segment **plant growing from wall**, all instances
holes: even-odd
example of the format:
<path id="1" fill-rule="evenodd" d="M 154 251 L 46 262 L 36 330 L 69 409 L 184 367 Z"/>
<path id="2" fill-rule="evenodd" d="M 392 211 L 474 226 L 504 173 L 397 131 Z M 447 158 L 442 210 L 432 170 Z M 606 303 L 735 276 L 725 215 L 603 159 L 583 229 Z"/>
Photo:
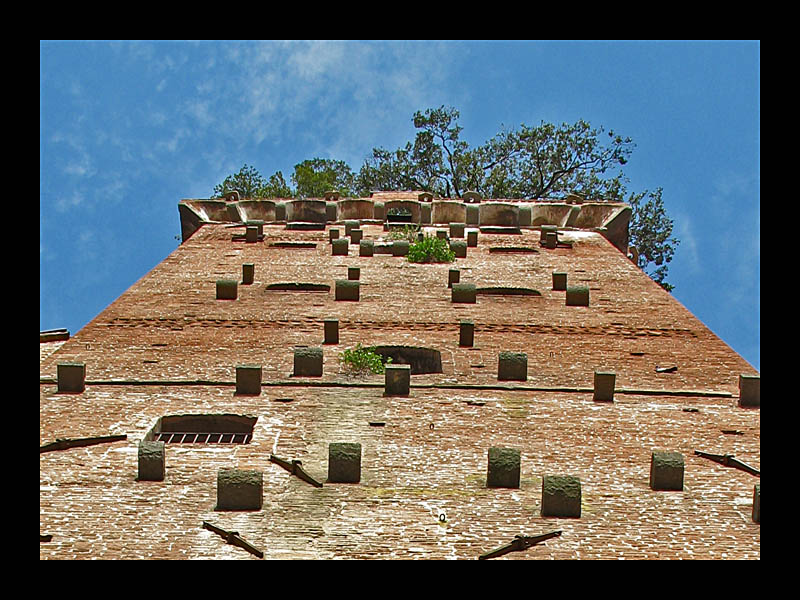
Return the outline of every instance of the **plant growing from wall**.
<path id="1" fill-rule="evenodd" d="M 455 257 L 455 253 L 450 249 L 447 239 L 427 235 L 422 239 L 410 245 L 407 257 L 410 262 L 421 263 L 449 263 L 454 261 Z"/>
<path id="2" fill-rule="evenodd" d="M 392 216 L 411 216 L 411 211 L 407 209 L 403 208 L 391 208 L 387 213 L 387 215 Z"/>
<path id="3" fill-rule="evenodd" d="M 389 239 L 394 240 L 406 240 L 412 243 L 417 242 L 418 233 L 420 229 L 419 225 L 414 224 L 410 224 L 402 227 L 396 227 L 391 230 L 388 235 Z"/>
<path id="4" fill-rule="evenodd" d="M 354 348 L 345 350 L 341 353 L 340 358 L 345 367 L 346 372 L 352 376 L 365 376 L 369 374 L 381 374 L 385 372 L 385 365 L 392 362 L 392 357 L 384 357 L 374 351 L 372 347 L 363 347 L 359 342 Z"/>

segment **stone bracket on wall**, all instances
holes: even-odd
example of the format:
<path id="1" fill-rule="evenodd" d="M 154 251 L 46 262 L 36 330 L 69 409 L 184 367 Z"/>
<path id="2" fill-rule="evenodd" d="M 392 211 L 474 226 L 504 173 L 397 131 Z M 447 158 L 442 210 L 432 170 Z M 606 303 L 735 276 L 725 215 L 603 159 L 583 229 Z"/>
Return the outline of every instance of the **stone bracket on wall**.
<path id="1" fill-rule="evenodd" d="M 543 534 L 532 536 L 516 535 L 512 542 L 489 552 L 483 554 L 479 556 L 479 560 L 484 560 L 502 556 L 511 552 L 528 550 L 531 547 L 549 539 L 560 536 L 562 532 L 561 529 Z"/>
<path id="2" fill-rule="evenodd" d="M 213 525 L 206 521 L 203 521 L 202 525 L 204 529 L 211 531 L 222 537 L 227 543 L 241 548 L 260 558 L 264 558 L 264 553 L 241 537 L 237 531 L 228 531 L 222 528 Z"/>
<path id="3" fill-rule="evenodd" d="M 533 228 L 548 225 L 564 228 L 597 231 L 621 251 L 627 253 L 629 235 L 628 228 L 631 216 L 631 207 L 623 203 L 601 202 L 585 202 L 581 204 L 570 204 L 562 202 L 523 200 L 490 200 L 477 205 L 457 199 L 439 198 L 420 202 L 417 196 L 404 197 L 398 193 L 396 197 L 388 197 L 379 202 L 375 199 L 343 199 L 326 203 L 318 199 L 244 199 L 228 202 L 221 199 L 184 199 L 179 202 L 182 242 L 186 240 L 205 223 L 245 223 L 257 221 L 268 223 L 302 220 L 323 223 L 337 222 L 344 218 L 353 218 L 383 221 L 389 208 L 404 208 L 412 212 L 412 222 L 430 224 L 466 223 L 470 225 Z M 468 213 L 469 209 L 479 214 Z M 336 205 L 333 211 L 329 205 Z"/>
<path id="4" fill-rule="evenodd" d="M 291 460 L 291 461 L 280 458 L 275 455 L 270 455 L 270 462 L 277 464 L 286 470 L 291 474 L 309 483 L 315 487 L 323 487 L 322 483 L 316 480 L 302 468 L 302 464 L 300 460 Z"/>
<path id="5" fill-rule="evenodd" d="M 753 467 L 737 459 L 733 455 L 727 454 L 719 455 L 695 450 L 694 453 L 697 456 L 708 459 L 728 467 L 732 467 L 744 471 L 753 475 L 760 476 L 760 470 Z"/>
<path id="6" fill-rule="evenodd" d="M 65 450 L 78 447 L 84 447 L 119 441 L 123 441 L 127 439 L 127 435 L 123 434 L 121 435 L 101 436 L 97 437 L 79 438 L 74 439 L 58 438 L 53 442 L 40 447 L 40 454 L 53 451 Z"/>

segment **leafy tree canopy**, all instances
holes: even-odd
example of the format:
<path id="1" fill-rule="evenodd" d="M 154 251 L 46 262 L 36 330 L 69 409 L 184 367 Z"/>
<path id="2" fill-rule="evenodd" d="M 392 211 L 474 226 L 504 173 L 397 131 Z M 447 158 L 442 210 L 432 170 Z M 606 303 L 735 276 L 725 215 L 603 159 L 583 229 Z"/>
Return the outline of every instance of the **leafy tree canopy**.
<path id="1" fill-rule="evenodd" d="M 539 198 L 562 198 L 572 192 L 587 199 L 626 202 L 633 208 L 629 231 L 630 242 L 638 251 L 638 266 L 666 290 L 674 289 L 666 280 L 668 265 L 679 242 L 673 235 L 673 221 L 668 218 L 662 199 L 663 189 L 630 192 L 627 188 L 629 181 L 622 170 L 636 147 L 632 140 L 602 127 L 596 129 L 583 120 L 558 125 L 544 122 L 531 126 L 523 124 L 513 129 L 504 128 L 484 144 L 472 147 L 461 138 L 460 113 L 455 108 L 443 106 L 414 113 L 415 139 L 396 149 L 374 148 L 356 174 L 344 161 L 315 158 L 296 164 L 291 179 L 294 189 L 287 187 L 280 170 L 265 181 L 256 170 L 245 164 L 240 172 L 225 179 L 214 191 L 218 196 L 236 188 L 243 197 L 322 197 L 328 190 L 338 190 L 342 196 L 367 196 L 374 190 L 424 190 L 443 197 L 458 198 L 471 189 L 488 198 L 530 199 Z"/>
<path id="2" fill-rule="evenodd" d="M 313 158 L 315 159 L 306 160 L 295 166 L 292 181 L 296 188 L 295 194 L 304 197 L 323 197 L 327 191 L 336 190 L 343 196 L 353 196 L 356 191 L 354 185 L 355 177 L 350 167 L 343 161 L 327 159 Z"/>
<path id="3" fill-rule="evenodd" d="M 668 269 L 667 264 L 672 260 L 675 248 L 679 241 L 672 237 L 673 227 L 673 221 L 667 217 L 662 198 L 662 187 L 652 191 L 646 191 L 636 194 L 631 194 L 628 201 L 632 209 L 632 216 L 629 225 L 629 237 L 638 254 L 637 263 L 650 277 L 668 291 L 672 291 L 675 287 L 665 281 Z"/>
<path id="4" fill-rule="evenodd" d="M 218 197 L 224 196 L 233 191 L 238 191 L 242 198 L 270 198 L 309 197 L 322 197 L 327 191 L 336 190 L 343 196 L 355 195 L 355 177 L 351 169 L 345 162 L 337 160 L 314 158 L 295 165 L 291 181 L 295 188 L 292 188 L 287 184 L 281 171 L 278 171 L 265 180 L 255 168 L 246 164 L 235 174 L 229 176 L 214 188 L 214 195 Z"/>
<path id="5" fill-rule="evenodd" d="M 238 173 L 227 176 L 222 183 L 215 186 L 213 193 L 215 197 L 219 197 L 224 196 L 234 191 L 238 191 L 241 197 L 246 198 L 253 198 L 262 196 L 265 181 L 258 171 L 253 167 L 245 164 Z"/>

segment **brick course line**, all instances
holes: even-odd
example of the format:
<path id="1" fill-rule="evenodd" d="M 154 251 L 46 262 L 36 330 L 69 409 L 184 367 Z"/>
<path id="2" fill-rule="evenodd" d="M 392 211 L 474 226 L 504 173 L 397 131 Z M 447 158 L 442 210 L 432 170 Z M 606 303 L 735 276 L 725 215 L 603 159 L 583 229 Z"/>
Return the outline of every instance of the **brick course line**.
<path id="1" fill-rule="evenodd" d="M 556 392 L 567 393 L 593 393 L 592 387 L 555 387 L 470 384 L 411 384 L 411 389 L 440 389 L 508 391 Z M 127 386 L 236 386 L 235 381 L 197 380 L 87 380 L 85 385 L 110 386 L 129 385 Z M 707 390 L 666 390 L 617 388 L 614 394 L 631 395 L 679 396 L 733 398 L 733 393 Z M 384 388 L 384 383 L 313 382 L 309 381 L 272 381 L 261 383 L 262 387 L 308 387 L 375 388 Z M 40 384 L 57 384 L 55 378 L 40 378 Z"/>

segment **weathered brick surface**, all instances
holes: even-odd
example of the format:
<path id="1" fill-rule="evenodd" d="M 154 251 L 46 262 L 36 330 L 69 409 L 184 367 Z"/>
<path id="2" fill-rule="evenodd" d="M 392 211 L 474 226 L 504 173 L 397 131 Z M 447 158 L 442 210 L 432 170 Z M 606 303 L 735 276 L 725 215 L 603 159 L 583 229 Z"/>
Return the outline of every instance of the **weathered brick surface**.
<path id="1" fill-rule="evenodd" d="M 752 521 L 753 476 L 692 455 L 695 449 L 729 454 L 760 468 L 760 410 L 737 407 L 739 373 L 757 372 L 599 235 L 560 233 L 574 248 L 543 249 L 534 255 L 489 255 L 488 246 L 538 246 L 539 231 L 507 236 L 486 235 L 455 265 L 415 265 L 387 254 L 331 256 L 327 232 L 264 227 L 265 243 L 232 242 L 232 227 L 206 225 L 94 320 L 51 354 L 40 351 L 40 445 L 61 438 L 127 433 L 128 441 L 40 454 L 40 532 L 54 535 L 51 542 L 40 544 L 40 558 L 255 558 L 202 528 L 203 520 L 237 532 L 272 558 L 472 558 L 522 535 L 562 528 L 562 537 L 505 558 L 760 558 L 760 525 Z M 234 446 L 168 446 L 165 482 L 136 482 L 138 443 L 161 416 L 188 413 L 257 414 L 252 443 Z M 358 343 L 424 346 L 441 350 L 443 373 L 412 376 L 409 397 L 384 397 L 382 374 L 355 381 L 346 377 L 338 353 Z M 269 454 L 302 461 L 304 469 L 321 481 L 327 472 L 328 444 L 344 440 L 362 444 L 361 483 L 311 486 L 269 462 Z M 264 472 L 264 505 L 261 511 L 234 514 L 215 512 L 217 471 L 221 468 L 255 469 Z M 541 476 L 565 472 L 581 478 L 581 519 L 541 518 Z M 291 380 L 294 346 L 320 346 L 325 318 L 340 320 L 340 345 L 323 347 L 324 375 L 303 386 L 276 385 Z M 350 266 L 361 267 L 361 302 L 334 302 L 334 292 L 266 292 L 265 285 L 280 282 L 333 283 Z M 650 453 L 666 447 L 686 456 L 684 491 L 664 494 L 649 489 Z M 493 445 L 521 450 L 520 489 L 486 488 L 486 455 Z M 478 297 L 476 304 L 452 304 L 446 274 L 454 266 L 461 270 L 461 281 L 484 287 L 529 287 L 541 291 L 542 297 Z M 56 393 L 56 364 L 75 361 L 87 363 L 86 391 L 79 395 Z M 497 382 L 497 355 L 501 350 L 528 354 L 527 382 Z M 236 302 L 215 301 L 215 280 L 238 277 L 243 261 L 256 264 L 254 284 L 240 288 Z M 590 286 L 591 307 L 565 306 L 564 292 L 552 291 L 552 271 L 568 272 L 570 284 Z M 262 396 L 235 396 L 235 365 L 263 364 Z M 614 404 L 592 402 L 593 372 L 599 368 L 617 373 Z M 459 347 L 459 321 L 475 322 L 475 347 Z M 318 241 L 315 249 L 273 248 L 268 241 Z M 361 224 L 366 239 L 385 236 L 379 225 Z M 432 388 L 432 384 L 488 386 L 484 389 Z M 717 395 L 673 395 L 678 390 L 708 391 Z M 655 373 L 655 366 L 678 366 L 677 373 Z M 742 431 L 743 435 L 724 435 L 721 429 Z M 663 389 L 663 394 L 630 393 Z"/>
<path id="2" fill-rule="evenodd" d="M 559 541 L 510 558 L 759 558 L 760 529 L 751 519 L 753 476 L 691 455 L 694 448 L 719 448 L 759 467 L 757 412 L 735 408 L 729 400 L 625 396 L 610 406 L 593 403 L 590 394 L 413 390 L 409 398 L 384 398 L 381 388 L 332 389 L 270 388 L 261 398 L 234 396 L 232 387 L 200 387 L 189 390 L 173 387 L 96 386 L 86 392 L 84 404 L 54 394 L 53 386 L 41 385 L 40 440 L 97 433 L 127 433 L 129 441 L 40 455 L 40 532 L 53 534 L 54 542 L 39 545 L 41 557 L 158 558 L 220 557 L 251 558 L 201 530 L 202 519 L 237 531 L 271 557 L 474 558 L 521 533 L 565 529 Z M 252 443 L 245 446 L 169 446 L 165 482 L 135 482 L 137 442 L 161 415 L 196 411 L 259 414 Z M 267 461 L 270 453 L 302 460 L 305 469 L 322 482 L 327 472 L 328 444 L 344 438 L 362 443 L 362 474 L 359 486 L 328 484 L 318 490 Z M 262 512 L 237 516 L 215 514 L 217 470 L 226 466 L 264 471 L 264 507 Z M 542 475 L 561 471 L 581 477 L 583 504 L 581 522 L 540 517 Z M 684 491 L 675 496 L 648 489 L 651 450 L 667 446 L 682 452 L 687 460 Z M 486 452 L 493 445 L 509 445 L 522 451 L 520 490 L 486 488 Z M 733 438 L 719 433 L 722 425 L 745 432 Z M 446 527 L 436 521 L 439 509 L 447 513 Z M 99 403 L 107 408 L 102 415 L 90 410 Z M 379 429 L 368 424 L 377 419 L 387 424 Z M 699 413 L 682 412 L 687 405 L 699 408 Z M 293 403 L 277 402 L 276 398 L 294 398 Z M 482 407 L 466 403 L 475 400 L 486 402 Z"/>
<path id="3" fill-rule="evenodd" d="M 67 340 L 57 340 L 59 341 L 41 342 L 40 345 L 40 363 L 44 361 L 48 356 L 60 348 Z"/>
<path id="4" fill-rule="evenodd" d="M 572 250 L 563 248 L 531 255 L 488 255 L 487 244 L 532 245 L 539 232 L 527 232 L 522 236 L 486 236 L 468 258 L 456 262 L 463 282 L 473 282 L 482 287 L 501 286 L 531 287 L 542 292 L 542 297 L 480 296 L 474 305 L 451 303 L 446 274 L 453 265 L 416 265 L 390 255 L 329 257 L 322 243 L 315 249 L 281 249 L 231 242 L 227 228 L 206 226 L 57 351 L 60 361 L 85 359 L 91 378 L 186 379 L 231 377 L 232 364 L 264 357 L 265 372 L 272 378 L 291 371 L 293 345 L 312 345 L 321 338 L 324 318 L 339 318 L 342 344 L 406 343 L 453 350 L 441 377 L 486 384 L 493 379 L 492 359 L 502 350 L 528 352 L 531 378 L 546 386 L 592 386 L 593 371 L 600 365 L 617 373 L 617 386 L 662 389 L 713 389 L 738 395 L 738 374 L 756 371 L 701 323 L 597 234 L 585 234 Z M 240 290 L 237 302 L 215 302 L 215 279 L 237 272 L 242 261 L 257 263 L 256 283 Z M 594 299 L 591 307 L 565 307 L 563 293 L 549 290 L 552 270 L 569 272 L 573 281 L 590 283 Z M 332 283 L 351 265 L 361 266 L 361 298 L 359 303 L 335 303 Z M 331 284 L 331 293 L 265 292 L 265 284 L 290 281 Z M 461 318 L 475 321 L 476 349 L 459 351 L 455 343 Z M 264 233 L 277 239 L 324 239 L 324 232 L 292 232 L 266 225 Z M 40 370 L 43 376 L 55 376 L 55 361 L 45 359 Z M 678 365 L 676 373 L 655 373 L 655 366 Z M 379 226 L 364 226 L 374 238 L 384 234 Z M 108 361 L 109 350 L 119 355 Z M 90 361 L 91 354 L 103 360 Z"/>

